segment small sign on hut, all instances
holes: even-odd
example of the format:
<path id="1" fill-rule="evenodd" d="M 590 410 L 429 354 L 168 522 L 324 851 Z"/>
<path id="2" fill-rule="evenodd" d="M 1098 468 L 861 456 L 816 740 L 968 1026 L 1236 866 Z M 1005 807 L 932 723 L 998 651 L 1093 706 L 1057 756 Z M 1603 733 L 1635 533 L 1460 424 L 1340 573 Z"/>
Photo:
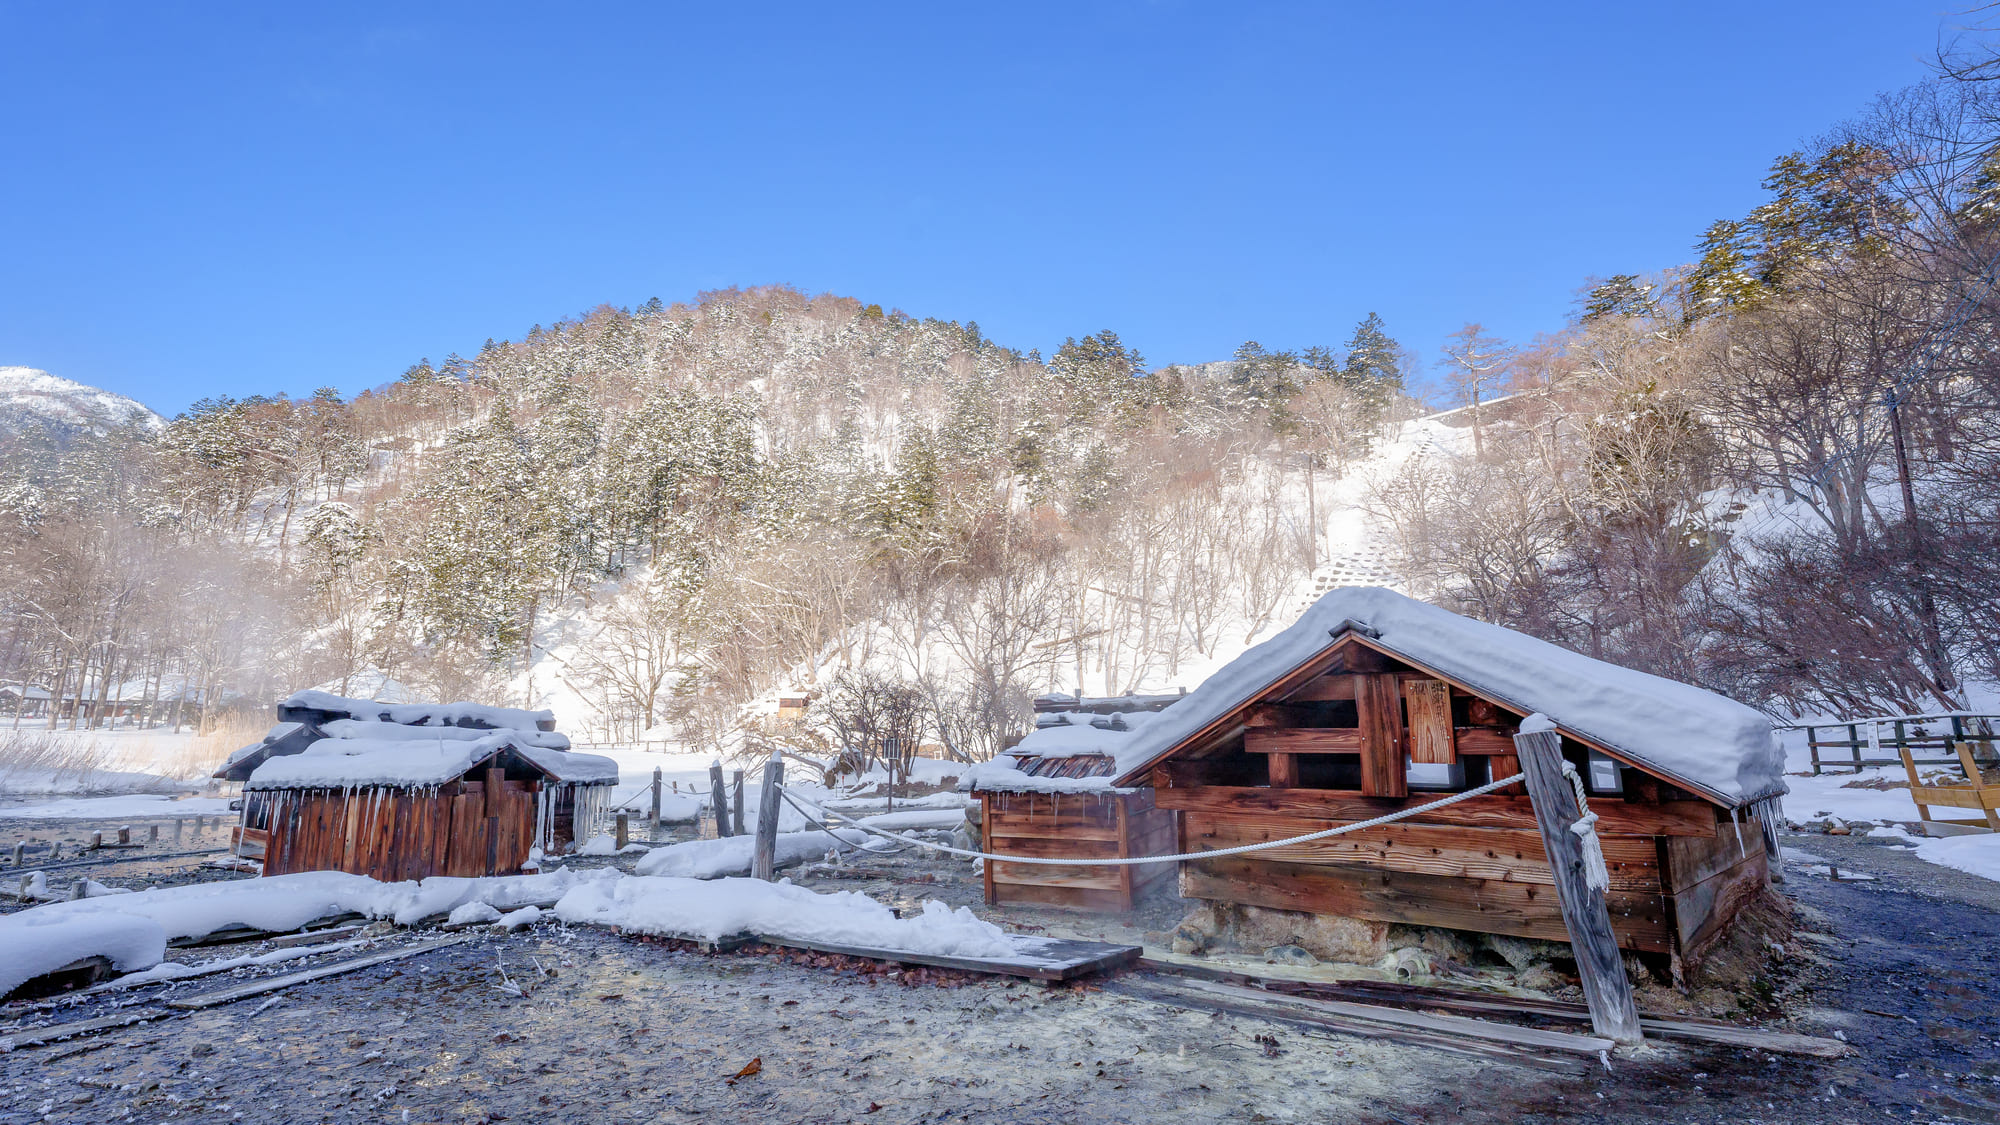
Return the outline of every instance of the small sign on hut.
<path id="1" fill-rule="evenodd" d="M 1178 852 L 1199 852 L 1286 839 L 1384 815 L 1519 773 L 1514 736 L 1524 718 L 1540 713 L 1561 734 L 1561 752 L 1583 778 L 1610 877 L 1608 904 L 1618 946 L 1680 966 L 1697 961 L 1767 884 L 1783 785 L 1783 751 L 1765 715 L 1693 686 L 1635 672 L 1374 587 L 1330 591 L 1285 632 L 1246 653 L 1115 745 L 1111 791 L 1150 790 L 1154 806 L 1180 814 Z M 1555 879 L 1529 798 L 1502 790 L 1383 827 L 1231 857 L 1180 863 L 1182 895 L 1238 907 L 1554 940 L 1567 938 Z"/>
<path id="2" fill-rule="evenodd" d="M 572 752 L 567 737 L 554 732 L 553 713 L 468 704 L 388 704 L 309 691 L 295 694 L 278 706 L 279 723 L 259 742 L 238 750 L 214 776 L 243 784 L 242 815 L 233 837 L 236 854 L 261 860 L 266 875 L 315 870 L 340 870 L 390 881 L 437 876 L 478 876 L 519 873 L 535 849 L 559 855 L 593 824 L 617 780 L 618 766 L 610 758 Z"/>

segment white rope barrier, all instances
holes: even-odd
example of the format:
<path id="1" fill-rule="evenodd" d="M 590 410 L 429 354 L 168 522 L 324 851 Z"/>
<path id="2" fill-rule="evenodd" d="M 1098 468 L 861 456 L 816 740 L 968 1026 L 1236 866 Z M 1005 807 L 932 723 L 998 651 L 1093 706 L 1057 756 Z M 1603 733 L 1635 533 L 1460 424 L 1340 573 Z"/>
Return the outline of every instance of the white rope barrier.
<path id="1" fill-rule="evenodd" d="M 781 789 L 781 796 L 810 821 L 814 814 L 803 807 L 810 804 L 820 817 L 830 816 L 871 834 L 905 843 L 967 858 L 1058 866 L 1129 866 L 1199 859 L 1210 859 L 1260 851 L 1333 837 L 1387 824 L 1430 812 L 1504 788 L 1523 780 L 1524 775 L 1516 774 L 1439 800 L 1348 825 L 1278 840 L 1214 850 L 1172 855 L 1106 859 L 1048 858 L 996 854 L 958 848 L 918 839 L 867 825 L 837 812 L 794 798 L 788 787 Z M 1593 850 L 1594 833 L 1585 848 L 1587 854 Z M 1600 870 L 1604 861 L 1599 851 L 1597 860 Z M 1586 809 L 1586 818 L 1592 822 L 1596 818 Z"/>

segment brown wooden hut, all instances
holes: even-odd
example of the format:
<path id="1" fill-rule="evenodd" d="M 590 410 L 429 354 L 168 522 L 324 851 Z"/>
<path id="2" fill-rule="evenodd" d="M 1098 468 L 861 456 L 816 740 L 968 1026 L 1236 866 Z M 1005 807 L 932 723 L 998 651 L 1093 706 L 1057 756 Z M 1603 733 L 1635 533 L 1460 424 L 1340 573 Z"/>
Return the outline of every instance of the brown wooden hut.
<path id="1" fill-rule="evenodd" d="M 548 714 L 470 705 L 389 705 L 312 693 L 296 694 L 278 709 L 282 721 L 261 742 L 239 751 L 215 776 L 243 783 L 242 816 L 233 838 L 237 855 L 261 860 L 265 875 L 312 870 L 339 870 L 389 880 L 519 873 L 536 847 L 552 854 L 565 850 L 618 778 L 616 763 L 599 756 L 573 753 Z"/>
<path id="2" fill-rule="evenodd" d="M 1539 712 L 1561 731 L 1563 753 L 1585 777 L 1612 883 L 1607 899 L 1620 946 L 1682 965 L 1694 962 L 1723 933 L 1738 910 L 1765 890 L 1772 862 L 1783 756 L 1765 716 L 1708 692 L 1605 663 L 1379 589 L 1331 591 L 1288 630 L 1245 654 L 1134 734 L 1118 751 L 1114 788 L 1151 787 L 1153 807 L 1181 815 L 1177 852 L 1192 852 L 1283 839 L 1371 818 L 1519 772 L 1512 737 L 1523 718 Z M 1552 940 L 1567 939 L 1551 871 L 1528 798 L 1503 791 L 1382 828 L 1242 856 L 1182 862 L 1179 888 L 1185 897 L 1248 907 Z"/>
<path id="3" fill-rule="evenodd" d="M 1069 710 L 1054 710 L 1038 698 L 1038 729 L 997 759 L 974 769 L 967 785 L 980 801 L 982 850 L 995 854 L 1059 858 L 1118 858 L 1171 854 L 1177 838 L 1174 813 L 1155 807 L 1150 788 L 1112 787 L 1117 748 L 1178 695 L 1097 700 L 1062 697 Z M 984 869 L 986 901 L 991 904 L 1028 903 L 1127 912 L 1148 889 L 1173 874 L 1173 863 L 1094 867 L 988 861 Z"/>

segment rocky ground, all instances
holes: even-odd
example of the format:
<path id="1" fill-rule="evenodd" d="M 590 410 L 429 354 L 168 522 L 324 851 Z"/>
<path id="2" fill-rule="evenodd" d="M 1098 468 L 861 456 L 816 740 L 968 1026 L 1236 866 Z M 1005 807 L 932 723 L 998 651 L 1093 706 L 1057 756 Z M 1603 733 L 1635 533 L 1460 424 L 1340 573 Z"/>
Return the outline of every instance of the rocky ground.
<path id="1" fill-rule="evenodd" d="M 1581 1073 L 1549 1073 L 1142 1000 L 1090 986 L 1044 989 L 990 977 L 894 971 L 775 952 L 711 955 L 592 930 L 546 925 L 512 934 L 482 933 L 466 944 L 212 1009 L 70 1042 L 0 1054 L 0 1121 L 653 1121 L 1211 1121 L 2000 1122 L 2000 885 L 1920 862 L 1890 841 L 1804 835 L 1785 838 L 1852 882 L 1796 871 L 1785 886 L 1804 926 L 1760 991 L 1742 999 L 1772 1027 L 1848 1038 L 1859 1054 L 1831 1061 L 1662 1045 Z M 902 907 L 932 898 L 976 905 L 981 887 L 967 865 L 904 852 L 793 872 L 807 885 L 865 891 Z M 1130 920 L 1037 909 L 982 911 L 1018 931 L 1160 944 L 1188 905 L 1167 895 Z M 0 1010 L 0 1027 L 102 1016 L 121 1003 L 146 1008 L 171 987 L 184 996 L 310 961 Z M 121 855 L 113 865 L 66 872 L 131 885 L 232 875 Z M 258 951 L 253 945 L 179 951 L 188 962 Z M 416 936 L 373 927 L 384 948 Z"/>

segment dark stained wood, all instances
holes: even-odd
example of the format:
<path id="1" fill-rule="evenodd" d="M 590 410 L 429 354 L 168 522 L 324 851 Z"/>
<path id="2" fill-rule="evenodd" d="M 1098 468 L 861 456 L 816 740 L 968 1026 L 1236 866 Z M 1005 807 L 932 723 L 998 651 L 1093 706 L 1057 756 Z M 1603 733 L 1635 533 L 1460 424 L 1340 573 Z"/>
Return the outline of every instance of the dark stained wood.
<path id="1" fill-rule="evenodd" d="M 1409 738 L 1409 760 L 1414 763 L 1449 764 L 1456 761 L 1452 721 L 1450 685 L 1440 680 L 1425 678 L 1402 681 L 1401 685 L 1406 709 Z"/>
<path id="2" fill-rule="evenodd" d="M 1562 773 L 1561 736 L 1552 730 L 1516 735 L 1517 754 L 1521 759 L 1535 817 L 1556 881 L 1561 911 L 1596 1032 L 1625 1044 L 1642 1040 L 1638 1014 L 1605 897 L 1587 886 L 1584 861 L 1578 837 L 1568 830 L 1582 815 L 1573 786 Z"/>
<path id="3" fill-rule="evenodd" d="M 1020 863 L 1002 863 L 990 861 L 995 868 L 995 884 L 1018 883 L 1031 883 L 1036 885 L 1102 889 L 1123 893 L 1124 887 L 1117 867 L 1081 866 L 1055 866 Z"/>
<path id="4" fill-rule="evenodd" d="M 1214 786 L 1202 788 L 1176 788 L 1155 790 L 1155 802 L 1162 808 L 1220 813 L 1262 813 L 1331 821 L 1363 820 L 1438 799 L 1435 794 L 1407 799 L 1374 799 L 1349 791 Z M 1663 803 L 1651 806 L 1611 801 L 1593 802 L 1593 810 L 1600 816 L 1599 831 L 1610 836 L 1715 836 L 1717 828 L 1713 807 L 1697 801 Z M 1487 795 L 1421 815 L 1409 823 L 1454 824 L 1474 827 L 1525 828 L 1534 822 L 1529 800 Z"/>
<path id="5" fill-rule="evenodd" d="M 1352 700 L 1356 698 L 1355 678 L 1347 673 L 1317 677 L 1283 697 L 1286 702 L 1297 703 Z"/>
<path id="6" fill-rule="evenodd" d="M 996 813 L 994 794 L 981 793 L 977 796 L 981 803 L 981 851 L 991 854 L 1000 854 L 994 844 L 993 826 Z M 987 904 L 992 905 L 996 903 L 995 884 L 992 871 L 993 861 L 982 862 L 984 891 L 984 897 Z"/>
<path id="7" fill-rule="evenodd" d="M 1734 826 L 1719 824 L 1717 834 L 1709 838 L 1671 838 L 1665 841 L 1665 887 L 1669 893 L 1675 893 L 1694 886 L 1763 852 L 1764 844 L 1762 826 L 1752 817 L 1743 824 L 1740 844 Z"/>
<path id="8" fill-rule="evenodd" d="M 1521 770 L 1520 760 L 1516 755 L 1510 754 L 1490 756 L 1487 760 L 1490 780 L 1498 780 L 1519 774 Z M 1515 784 L 1495 791 L 1497 796 L 1526 797 L 1525 784 Z"/>
<path id="9" fill-rule="evenodd" d="M 1253 728 L 1245 732 L 1244 749 L 1247 753 L 1280 754 L 1359 754 L 1363 747 L 1363 732 L 1358 728 L 1327 727 L 1323 728 Z"/>
<path id="10" fill-rule="evenodd" d="M 1513 756 L 1515 752 L 1511 731 L 1489 727 L 1477 726 L 1467 726 L 1454 728 L 1454 743 L 1457 753 L 1469 755 L 1496 755 Z"/>
<path id="11" fill-rule="evenodd" d="M 1554 877 L 1537 831 L 1409 824 L 1404 822 L 1253 853 L 1256 858 L 1308 864 L 1333 865 L 1349 864 L 1429 874 L 1553 885 Z M 1186 815 L 1188 850 L 1221 849 L 1294 837 L 1335 827 L 1341 823 L 1263 816 L 1190 813 Z M 1602 841 L 1614 889 L 1659 893 L 1662 889 L 1658 854 L 1653 837 L 1607 837 Z"/>
<path id="12" fill-rule="evenodd" d="M 1402 924 L 1432 926 L 1558 941 L 1568 940 L 1554 888 L 1547 885 L 1449 877 L 1353 866 L 1319 866 L 1231 857 L 1182 862 L 1180 894 L 1186 897 L 1310 913 L 1331 914 Z M 1666 952 L 1671 948 L 1664 900 L 1658 894 L 1613 891 L 1610 898 L 1615 907 L 1614 926 L 1622 946 L 1639 951 Z"/>
<path id="13" fill-rule="evenodd" d="M 1362 736 L 1361 767 L 1361 788 L 1365 796 L 1402 798 L 1407 795 L 1407 776 L 1402 734 L 1402 701 L 1398 679 L 1393 673 L 1359 676 L 1356 696 Z"/>
<path id="14" fill-rule="evenodd" d="M 1767 858 L 1760 848 L 1747 859 L 1675 894 L 1672 900 L 1675 922 L 1683 959 L 1691 963 L 1697 963 L 1743 907 L 1765 892 L 1768 880 Z"/>

